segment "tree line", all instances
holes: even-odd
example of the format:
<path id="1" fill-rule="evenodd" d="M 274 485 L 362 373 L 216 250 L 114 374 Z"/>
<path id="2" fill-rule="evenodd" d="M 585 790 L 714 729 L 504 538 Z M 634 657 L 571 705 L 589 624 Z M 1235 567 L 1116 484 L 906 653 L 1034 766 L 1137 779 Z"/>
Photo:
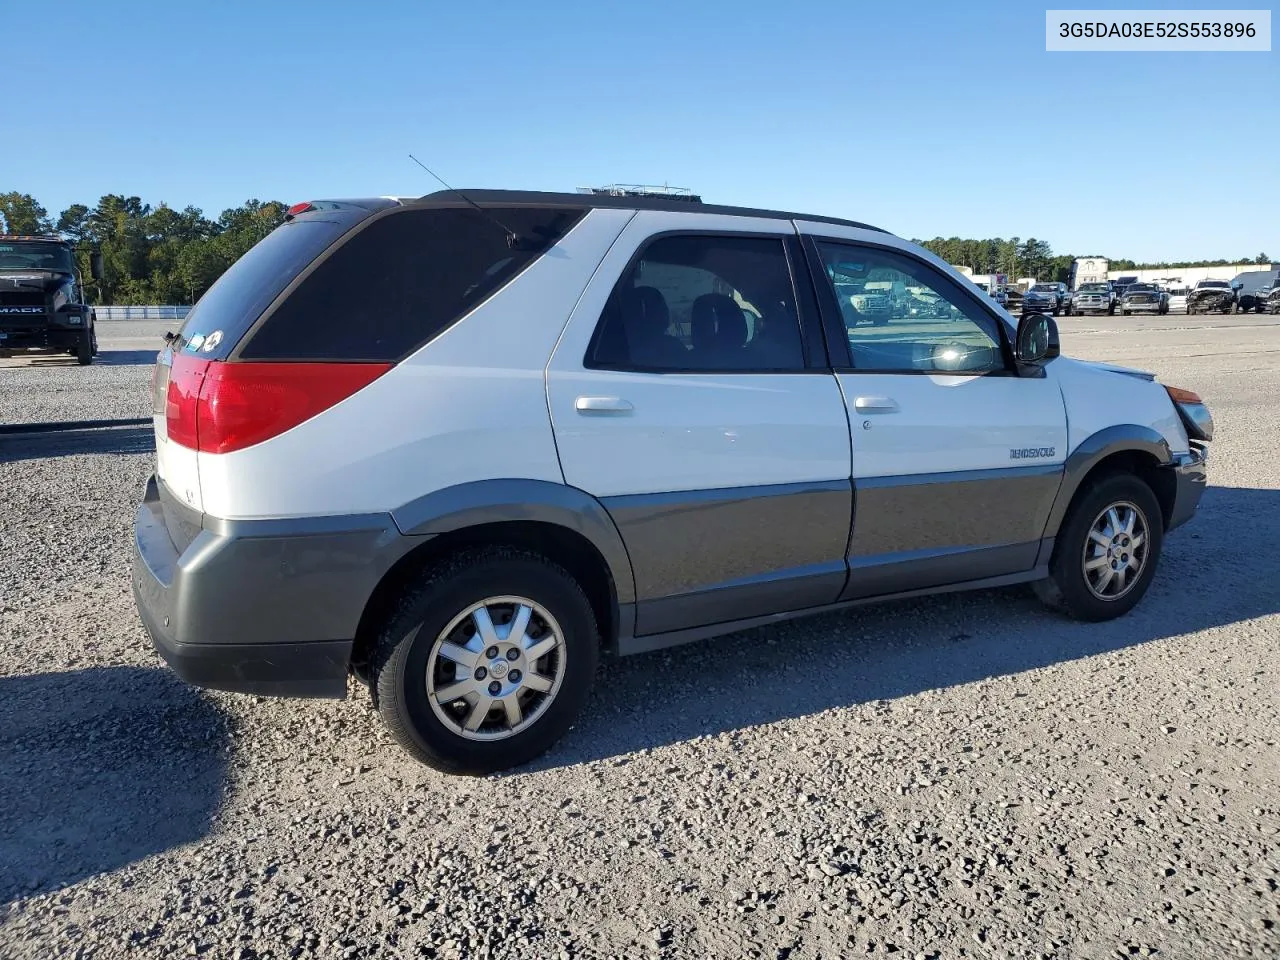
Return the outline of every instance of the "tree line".
<path id="1" fill-rule="evenodd" d="M 77 202 L 61 212 L 56 219 L 30 194 L 12 192 L 0 194 L 0 232 L 21 235 L 59 233 L 76 242 L 81 271 L 92 301 L 102 305 L 158 304 L 193 304 L 231 264 L 283 221 L 287 206 L 279 201 L 249 200 L 211 220 L 193 205 L 179 211 L 163 203 L 154 207 L 135 196 L 105 195 L 92 207 Z M 99 282 L 90 281 L 89 254 L 94 249 L 102 251 L 104 278 Z"/>
<path id="2" fill-rule="evenodd" d="M 74 203 L 55 218 L 30 194 L 15 192 L 0 193 L 0 231 L 15 234 L 60 233 L 77 242 L 82 274 L 89 281 L 88 256 L 92 248 L 103 252 L 104 278 L 89 289 L 96 304 L 193 304 L 233 262 L 283 221 L 287 206 L 279 201 L 250 200 L 211 219 L 193 205 L 177 210 L 162 202 L 154 207 L 135 196 L 105 195 L 93 207 Z M 1055 255 L 1047 242 L 1033 238 L 962 239 L 938 237 L 918 242 L 951 264 L 966 266 L 979 274 L 1004 273 L 1011 277 L 1035 277 L 1040 280 L 1068 282 L 1075 254 Z M 1250 262 L 1249 258 L 1175 263 L 1145 263 L 1111 257 L 1111 269 L 1177 268 Z M 1259 253 L 1252 263 L 1270 264 L 1267 254 Z"/>

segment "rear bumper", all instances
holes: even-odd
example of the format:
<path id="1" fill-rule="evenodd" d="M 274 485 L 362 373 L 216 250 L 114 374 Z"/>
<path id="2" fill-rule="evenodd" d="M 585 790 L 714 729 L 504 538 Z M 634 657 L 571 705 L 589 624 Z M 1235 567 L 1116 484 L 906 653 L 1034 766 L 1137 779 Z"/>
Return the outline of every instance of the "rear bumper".
<path id="1" fill-rule="evenodd" d="M 198 686 L 227 691 L 286 697 L 345 697 L 348 667 L 360 617 L 382 574 L 421 538 L 401 537 L 389 516 L 327 517 L 298 520 L 228 522 L 199 517 L 199 529 L 184 550 L 176 547 L 168 530 L 158 481 L 151 477 L 135 517 L 133 591 L 139 614 L 156 650 L 181 679 Z"/>
<path id="2" fill-rule="evenodd" d="M 1188 453 L 1176 455 L 1172 466 L 1176 479 L 1175 498 L 1167 529 L 1171 531 L 1190 520 L 1197 509 L 1207 484 L 1207 449 L 1194 444 Z"/>

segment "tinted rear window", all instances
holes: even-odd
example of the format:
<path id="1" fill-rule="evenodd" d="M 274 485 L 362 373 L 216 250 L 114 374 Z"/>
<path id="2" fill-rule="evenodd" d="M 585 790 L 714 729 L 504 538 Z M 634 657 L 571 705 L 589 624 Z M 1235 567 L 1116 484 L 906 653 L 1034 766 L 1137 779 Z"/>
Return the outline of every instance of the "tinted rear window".
<path id="1" fill-rule="evenodd" d="M 288 222 L 279 226 L 231 265 L 199 300 L 187 317 L 181 329 L 182 348 L 212 359 L 223 359 L 271 302 L 303 269 L 348 228 L 354 220 L 346 218 L 339 221 L 307 219 Z M 216 335 L 214 346 L 205 350 L 210 335 Z"/>
<path id="2" fill-rule="evenodd" d="M 336 249 L 252 332 L 238 352 L 242 359 L 395 361 L 411 354 L 512 279 L 564 235 L 585 214 L 582 208 L 494 208 L 486 216 L 473 208 L 401 209 L 368 223 Z M 523 240 L 515 249 L 508 244 L 507 234 L 494 220 L 515 231 Z"/>

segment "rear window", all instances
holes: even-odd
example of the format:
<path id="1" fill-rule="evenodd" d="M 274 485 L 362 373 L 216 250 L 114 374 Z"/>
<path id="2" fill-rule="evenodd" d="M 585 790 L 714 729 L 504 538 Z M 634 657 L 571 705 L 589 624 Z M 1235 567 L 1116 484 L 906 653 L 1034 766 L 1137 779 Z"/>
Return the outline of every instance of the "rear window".
<path id="1" fill-rule="evenodd" d="M 511 280 L 564 235 L 586 212 L 580 208 L 492 208 L 483 213 L 469 207 L 398 210 L 368 223 L 337 248 L 272 312 L 251 333 L 237 353 L 243 359 L 297 360 L 396 361 L 415 351 Z M 522 237 L 518 247 L 509 246 L 504 225 Z"/>
<path id="2" fill-rule="evenodd" d="M 276 296 L 314 259 L 349 227 L 353 220 L 304 219 L 285 223 L 275 229 L 232 264 L 200 299 L 188 315 L 181 329 L 180 348 L 211 359 L 223 359 Z"/>

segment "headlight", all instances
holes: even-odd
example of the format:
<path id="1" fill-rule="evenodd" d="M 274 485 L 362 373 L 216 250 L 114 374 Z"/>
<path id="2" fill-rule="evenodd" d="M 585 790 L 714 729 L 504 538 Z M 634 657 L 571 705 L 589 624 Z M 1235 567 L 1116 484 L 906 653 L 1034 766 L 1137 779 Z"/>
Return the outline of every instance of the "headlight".
<path id="1" fill-rule="evenodd" d="M 1198 394 L 1187 390 L 1166 385 L 1165 389 L 1176 408 L 1189 436 L 1194 440 L 1211 441 L 1214 435 L 1214 422 L 1212 416 Z"/>

